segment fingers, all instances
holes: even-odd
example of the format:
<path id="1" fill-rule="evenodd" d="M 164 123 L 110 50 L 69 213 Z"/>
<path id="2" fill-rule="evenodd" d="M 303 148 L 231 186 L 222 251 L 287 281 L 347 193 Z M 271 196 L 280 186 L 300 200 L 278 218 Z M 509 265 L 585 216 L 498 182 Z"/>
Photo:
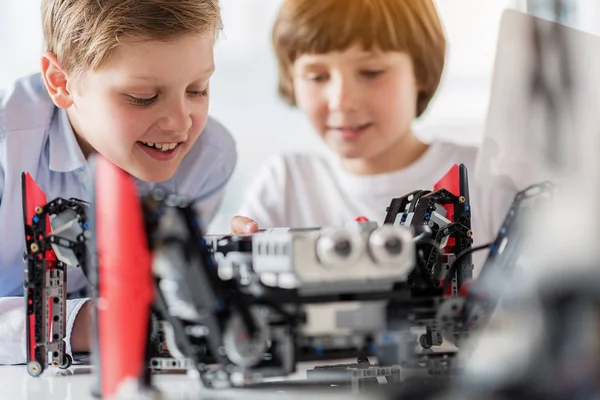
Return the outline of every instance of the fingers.
<path id="1" fill-rule="evenodd" d="M 87 301 L 82 305 L 77 314 L 74 322 L 71 334 L 71 344 L 72 352 L 87 352 L 91 351 L 91 329 L 93 317 L 92 314 L 94 311 L 92 301 Z"/>
<path id="2" fill-rule="evenodd" d="M 253 220 L 249 218 L 241 216 L 234 216 L 231 221 L 231 233 L 236 234 L 245 234 L 257 232 L 259 228 L 257 223 Z"/>

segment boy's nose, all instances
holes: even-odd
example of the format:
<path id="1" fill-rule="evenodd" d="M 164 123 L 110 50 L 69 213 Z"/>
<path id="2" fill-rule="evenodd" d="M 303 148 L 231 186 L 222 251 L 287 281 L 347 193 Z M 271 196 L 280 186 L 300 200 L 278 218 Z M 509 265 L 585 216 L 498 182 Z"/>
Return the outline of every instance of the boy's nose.
<path id="1" fill-rule="evenodd" d="M 175 104 L 167 109 L 164 115 L 159 122 L 159 127 L 163 132 L 177 134 L 187 132 L 191 128 L 192 122 L 192 117 L 190 112 L 186 106 L 185 101 L 179 104 Z"/>
<path id="2" fill-rule="evenodd" d="M 348 79 L 343 78 L 339 78 L 330 82 L 330 86 L 328 92 L 328 102 L 330 111 L 340 111 L 345 112 L 357 110 L 360 100 L 360 88 L 355 83 Z"/>

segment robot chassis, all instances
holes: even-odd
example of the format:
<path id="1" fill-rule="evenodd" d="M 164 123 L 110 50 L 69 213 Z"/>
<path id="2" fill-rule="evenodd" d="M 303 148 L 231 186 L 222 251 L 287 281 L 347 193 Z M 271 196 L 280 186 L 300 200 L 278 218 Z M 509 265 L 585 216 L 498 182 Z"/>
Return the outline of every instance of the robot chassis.
<path id="1" fill-rule="evenodd" d="M 82 267 L 89 277 L 97 307 L 94 341 L 95 363 L 99 364 L 99 395 L 112 396 L 128 377 L 150 386 L 150 368 L 195 369 L 206 387 L 243 386 L 268 377 L 282 377 L 294 372 L 298 362 L 358 357 L 377 356 L 382 367 L 370 365 L 380 375 L 396 380 L 397 370 L 383 367 L 427 368 L 434 375 L 451 373 L 454 353 L 415 352 L 416 341 L 409 329 L 416 326 L 427 328 L 419 343 L 426 348 L 442 344 L 444 331 L 457 344 L 469 331 L 460 318 L 466 287 L 472 275 L 470 213 L 466 167 L 456 165 L 432 191 L 417 191 L 392 201 L 382 227 L 365 220 L 343 228 L 267 230 L 253 235 L 202 236 L 193 207 L 182 199 L 156 190 L 141 197 L 131 177 L 99 156 L 91 162 L 95 171 L 95 188 L 111 186 L 111 193 L 96 189 L 93 205 L 87 212 L 80 201 L 58 199 L 47 205 L 24 182 L 25 231 L 36 228 L 38 246 L 53 250 L 58 263 Z M 51 271 L 52 252 L 33 252 L 30 245 L 28 257 L 45 261 L 27 265 L 43 276 Z M 50 299 L 48 295 L 31 304 L 31 315 L 41 319 Z M 31 342 L 39 355 L 53 343 L 41 332 Z M 66 273 L 53 281 L 35 281 L 37 290 L 56 284 L 65 293 Z M 55 215 L 52 233 L 39 222 L 46 213 Z M 64 345 L 57 347 L 54 356 L 65 359 Z M 43 359 L 37 357 L 38 369 L 43 369 Z M 370 371 L 363 378 L 374 378 Z M 155 340 L 163 334 L 166 340 Z"/>

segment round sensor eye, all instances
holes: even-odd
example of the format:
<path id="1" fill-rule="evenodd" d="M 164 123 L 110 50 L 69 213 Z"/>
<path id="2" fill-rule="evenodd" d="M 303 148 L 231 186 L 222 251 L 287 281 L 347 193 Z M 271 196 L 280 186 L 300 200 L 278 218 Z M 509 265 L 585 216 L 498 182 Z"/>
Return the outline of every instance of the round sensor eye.
<path id="1" fill-rule="evenodd" d="M 374 260 L 379 263 L 389 264 L 401 260 L 404 256 L 403 252 L 405 243 L 404 242 L 404 235 L 400 228 L 389 225 L 385 225 L 371 232 L 369 240 L 369 250 Z"/>
<path id="2" fill-rule="evenodd" d="M 352 250 L 352 246 L 349 240 L 341 240 L 337 242 L 336 242 L 334 246 L 334 249 L 335 253 L 341 257 L 346 258 L 351 255 Z"/>
<path id="3" fill-rule="evenodd" d="M 390 255 L 397 255 L 401 253 L 402 251 L 403 246 L 402 245 L 402 241 L 397 237 L 391 237 L 386 240 L 384 247 Z"/>
<path id="4" fill-rule="evenodd" d="M 321 263 L 327 266 L 348 266 L 356 262 L 360 256 L 361 252 L 361 238 L 359 234 L 345 229 L 332 229 L 323 231 L 317 240 L 316 247 L 317 257 Z"/>

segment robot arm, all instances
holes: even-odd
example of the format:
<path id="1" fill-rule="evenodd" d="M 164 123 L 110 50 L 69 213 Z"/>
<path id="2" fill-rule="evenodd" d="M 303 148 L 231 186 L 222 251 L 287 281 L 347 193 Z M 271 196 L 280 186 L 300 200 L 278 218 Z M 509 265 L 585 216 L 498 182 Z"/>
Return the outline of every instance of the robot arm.
<path id="1" fill-rule="evenodd" d="M 423 268 L 416 269 L 413 273 L 411 281 L 415 284 L 434 287 L 443 286 L 448 268 L 454 261 L 457 255 L 470 248 L 472 243 L 471 218 L 467 171 L 466 167 L 462 164 L 453 166 L 443 178 L 434 186 L 433 191 L 423 190 L 414 191 L 402 197 L 391 200 L 385 219 L 385 224 L 391 224 L 411 227 L 419 234 L 418 238 L 424 237 L 429 238 L 423 244 L 426 249 L 424 253 Z M 462 284 L 471 279 L 473 267 L 471 257 L 467 256 L 462 258 L 456 269 L 456 275 L 453 279 L 452 286 L 448 291 L 448 296 L 457 295 Z"/>
<path id="2" fill-rule="evenodd" d="M 67 266 L 78 267 L 86 271 L 86 250 L 85 243 L 90 234 L 86 216 L 86 204 L 75 199 L 66 200 L 60 198 L 47 203 L 46 196 L 29 174 L 23 173 L 22 178 L 23 208 L 25 235 L 25 249 L 24 260 L 26 264 L 25 278 L 27 365 L 29 373 L 33 376 L 39 376 L 47 366 L 47 353 L 52 353 L 52 365 L 67 369 L 72 363 L 71 357 L 65 353 L 67 280 Z"/>

